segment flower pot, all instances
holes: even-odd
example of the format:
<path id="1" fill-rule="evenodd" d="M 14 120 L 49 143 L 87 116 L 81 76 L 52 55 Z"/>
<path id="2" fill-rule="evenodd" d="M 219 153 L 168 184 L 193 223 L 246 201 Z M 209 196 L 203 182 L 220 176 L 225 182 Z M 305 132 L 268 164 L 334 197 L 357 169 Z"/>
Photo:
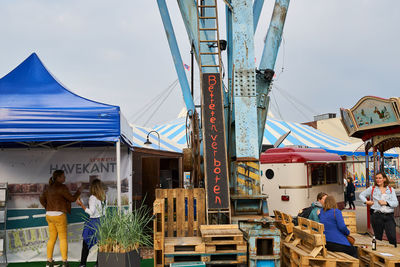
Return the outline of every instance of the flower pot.
<path id="1" fill-rule="evenodd" d="M 125 267 L 139 267 L 140 265 L 140 258 L 139 251 L 134 250 L 129 252 L 123 253 L 103 252 L 99 252 L 98 255 L 98 266 L 101 267 L 108 267 L 112 266 Z"/>

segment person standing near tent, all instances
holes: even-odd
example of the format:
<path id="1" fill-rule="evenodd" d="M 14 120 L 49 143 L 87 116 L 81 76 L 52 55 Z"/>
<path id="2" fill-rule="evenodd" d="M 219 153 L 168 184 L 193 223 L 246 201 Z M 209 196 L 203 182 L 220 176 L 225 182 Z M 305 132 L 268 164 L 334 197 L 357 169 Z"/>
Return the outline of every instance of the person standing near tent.
<path id="1" fill-rule="evenodd" d="M 348 177 L 347 180 L 347 188 L 346 190 L 347 200 L 349 203 L 349 210 L 351 209 L 355 210 L 355 203 L 354 205 L 355 197 L 355 187 L 353 183 L 352 177 Z"/>
<path id="2" fill-rule="evenodd" d="M 374 186 L 371 186 L 362 192 L 359 197 L 362 202 L 370 207 L 371 223 L 373 228 L 374 234 L 377 240 L 382 240 L 383 232 L 385 230 L 386 235 L 390 244 L 393 244 L 397 248 L 396 233 L 396 226 L 394 218 L 394 209 L 399 205 L 396 194 L 394 189 L 388 186 L 389 182 L 387 177 L 384 172 L 379 172 L 375 175 L 374 182 Z M 370 199 L 366 200 L 368 196 Z"/>
<path id="3" fill-rule="evenodd" d="M 76 193 L 72 195 L 67 187 L 64 183 L 66 178 L 63 170 L 55 170 L 49 181 L 49 185 L 40 197 L 40 202 L 46 210 L 46 221 L 48 222 L 49 230 L 49 239 L 47 245 L 47 260 L 46 267 L 54 267 L 60 265 L 56 265 L 53 259 L 53 253 L 55 244 L 58 236 L 60 240 L 60 248 L 63 264 L 62 262 L 62 267 L 69 267 L 68 260 L 67 224 L 67 218 L 66 213 L 71 213 L 71 203 L 77 200 L 81 193 L 82 187 L 79 187 Z"/>
<path id="4" fill-rule="evenodd" d="M 100 218 L 105 215 L 106 201 L 106 195 L 101 182 L 98 178 L 92 181 L 90 188 L 90 195 L 88 205 L 88 209 L 79 198 L 76 203 L 82 207 L 82 208 L 90 217 L 85 223 L 82 235 L 83 239 L 81 256 L 80 267 L 86 267 L 87 260 L 89 253 L 90 249 L 97 243 L 96 233 L 98 226 L 100 223 Z M 97 267 L 97 261 L 95 265 Z"/>

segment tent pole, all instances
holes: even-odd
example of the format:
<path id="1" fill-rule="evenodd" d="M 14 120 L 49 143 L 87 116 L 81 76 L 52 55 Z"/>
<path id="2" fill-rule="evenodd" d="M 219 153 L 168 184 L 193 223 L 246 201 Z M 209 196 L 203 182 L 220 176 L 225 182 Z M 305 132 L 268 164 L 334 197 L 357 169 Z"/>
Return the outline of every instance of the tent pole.
<path id="1" fill-rule="evenodd" d="M 121 183 L 120 170 L 121 165 L 120 150 L 120 140 L 119 138 L 116 144 L 116 157 L 117 163 L 116 161 L 117 175 L 117 197 L 118 209 L 121 210 Z"/>

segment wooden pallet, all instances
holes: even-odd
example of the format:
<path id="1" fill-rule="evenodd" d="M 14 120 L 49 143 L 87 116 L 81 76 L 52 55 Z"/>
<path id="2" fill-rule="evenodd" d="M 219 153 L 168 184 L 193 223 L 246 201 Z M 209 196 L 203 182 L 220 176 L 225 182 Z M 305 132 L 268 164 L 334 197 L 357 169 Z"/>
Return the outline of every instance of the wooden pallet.
<path id="1" fill-rule="evenodd" d="M 358 267 L 359 265 L 358 259 L 352 257 L 344 253 L 334 252 L 327 251 L 325 247 L 326 242 L 324 232 L 324 225 L 304 218 L 299 217 L 298 219 L 299 225 L 293 228 L 293 232 L 294 240 L 290 242 L 284 242 L 281 256 L 283 265 L 292 267 L 297 266 L 345 266 Z"/>
<path id="2" fill-rule="evenodd" d="M 307 267 L 310 266 L 321 266 L 332 267 L 336 266 L 359 267 L 359 260 L 348 255 L 344 253 L 338 252 L 332 252 L 328 251 L 326 256 L 319 255 L 315 257 L 310 255 L 311 249 L 307 248 L 303 246 L 294 246 L 288 243 L 284 243 L 286 251 L 290 255 L 285 255 L 282 262 L 286 266 L 294 267 L 297 266 Z"/>
<path id="3" fill-rule="evenodd" d="M 199 229 L 200 225 L 205 224 L 205 193 L 203 188 L 187 189 L 177 188 L 179 189 L 156 189 L 156 201 L 164 201 L 165 205 L 165 237 L 181 237 L 188 236 L 186 237 L 200 236 Z"/>
<path id="4" fill-rule="evenodd" d="M 361 247 L 371 247 L 372 243 L 372 237 L 368 235 L 355 234 L 351 234 L 351 236 L 355 238 L 355 241 L 354 246 Z M 394 247 L 388 241 L 384 240 L 381 241 L 377 240 L 376 239 L 377 245 L 377 247 Z"/>
<path id="5" fill-rule="evenodd" d="M 400 249 L 392 247 L 377 247 L 377 250 L 373 251 L 370 247 L 368 248 L 359 248 L 359 254 L 360 266 L 368 266 L 375 267 L 373 266 L 390 267 L 400 267 Z M 387 253 L 392 255 L 392 256 L 385 254 L 381 253 Z"/>
<path id="6" fill-rule="evenodd" d="M 212 254 L 205 256 L 202 258 L 204 262 L 208 265 L 231 264 L 243 264 L 247 262 L 247 256 L 246 254 L 240 253 L 234 252 L 236 253 L 224 253 Z"/>
<path id="7" fill-rule="evenodd" d="M 204 242 L 208 245 L 223 245 L 243 243 L 244 241 L 243 236 L 243 232 L 239 231 L 238 225 L 224 224 L 226 225 L 200 225 L 200 232 Z"/>
<path id="8" fill-rule="evenodd" d="M 165 257 L 165 264 L 168 265 L 172 263 L 183 262 L 187 262 L 200 261 L 206 263 L 207 265 L 232 264 L 242 264 L 247 262 L 247 255 L 245 254 L 235 252 L 227 253 L 219 253 L 213 254 L 215 253 L 199 254 L 191 254 L 184 255 L 166 254 Z"/>
<path id="9" fill-rule="evenodd" d="M 173 238 L 167 237 L 165 238 L 164 249 L 164 254 L 184 254 L 201 253 L 205 253 L 206 251 L 205 243 L 203 242 L 201 237 L 179 237 Z"/>
<path id="10" fill-rule="evenodd" d="M 208 253 L 228 253 L 233 252 L 242 253 L 246 253 L 247 251 L 247 243 L 245 242 L 239 242 L 235 244 L 212 244 L 214 245 L 206 244 L 205 247 L 205 252 Z"/>
<path id="11" fill-rule="evenodd" d="M 284 245 L 290 243 L 288 242 L 281 242 L 281 266 L 290 266 L 290 248 L 289 248 Z"/>
<path id="12" fill-rule="evenodd" d="M 320 254 L 324 257 L 328 254 L 325 247 L 326 242 L 324 232 L 323 234 L 324 229 L 324 225 L 320 223 L 300 217 L 298 217 L 298 226 L 294 226 L 293 231 L 294 239 L 291 243 L 292 246 L 302 245 L 313 249 L 310 252 L 310 256 L 315 257 Z"/>
<path id="13" fill-rule="evenodd" d="M 293 234 L 293 227 L 294 229 L 293 219 L 291 215 L 275 210 L 274 209 L 275 219 L 275 224 L 277 228 L 281 231 L 281 239 L 284 241 L 288 242 L 292 240 Z M 280 243 L 283 244 L 283 242 Z"/>
<path id="14" fill-rule="evenodd" d="M 351 234 L 351 235 L 357 233 L 356 220 L 356 214 L 355 212 L 347 211 L 342 211 L 342 213 L 345 224 L 349 230 Z"/>
<path id="15" fill-rule="evenodd" d="M 195 243 L 199 240 L 181 239 L 183 237 L 200 237 L 200 225 L 205 224 L 205 191 L 201 188 L 194 189 L 156 189 L 156 199 L 153 205 L 154 223 L 153 221 L 154 245 L 154 267 L 160 267 L 165 265 L 165 257 L 166 250 L 169 252 L 179 249 L 186 249 L 190 251 L 192 248 L 196 252 L 205 252 L 205 248 L 203 242 Z M 167 241 L 169 245 L 165 246 Z"/>

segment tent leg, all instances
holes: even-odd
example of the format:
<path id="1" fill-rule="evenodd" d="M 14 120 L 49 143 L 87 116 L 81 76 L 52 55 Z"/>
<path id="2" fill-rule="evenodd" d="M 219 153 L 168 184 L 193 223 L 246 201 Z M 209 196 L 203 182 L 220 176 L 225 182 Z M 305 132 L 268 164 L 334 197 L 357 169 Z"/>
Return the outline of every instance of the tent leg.
<path id="1" fill-rule="evenodd" d="M 117 197 L 118 209 L 121 210 L 121 179 L 120 175 L 121 163 L 120 144 L 120 140 L 118 140 L 116 144 L 116 157 L 117 163 L 116 161 L 117 177 Z"/>

